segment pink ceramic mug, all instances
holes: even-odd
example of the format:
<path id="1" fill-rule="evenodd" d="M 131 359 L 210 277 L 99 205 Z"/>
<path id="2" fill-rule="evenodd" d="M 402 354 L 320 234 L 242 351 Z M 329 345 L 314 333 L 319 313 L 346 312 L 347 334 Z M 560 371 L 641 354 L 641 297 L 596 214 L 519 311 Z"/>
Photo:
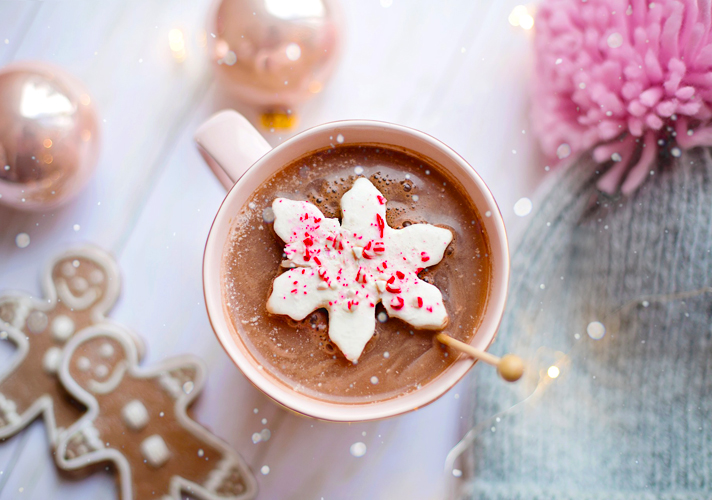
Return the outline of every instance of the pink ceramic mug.
<path id="1" fill-rule="evenodd" d="M 245 118 L 233 110 L 218 112 L 202 125 L 195 134 L 201 153 L 219 179 L 229 191 L 214 220 L 206 245 L 203 267 L 204 292 L 208 313 L 213 329 L 226 352 L 252 383 L 280 404 L 299 413 L 324 420 L 352 422 L 380 419 L 408 412 L 433 402 L 458 382 L 474 364 L 474 360 L 463 355 L 435 379 L 418 390 L 393 399 L 363 404 L 336 403 L 320 400 L 297 392 L 265 371 L 251 354 L 233 325 L 223 299 L 222 274 L 222 259 L 232 220 L 259 186 L 288 163 L 310 152 L 334 145 L 338 137 L 344 143 L 378 143 L 407 149 L 431 159 L 461 183 L 482 215 L 490 246 L 493 270 L 491 288 L 482 323 L 470 344 L 479 349 L 487 349 L 494 339 L 504 310 L 509 274 L 508 244 L 503 221 L 495 200 L 484 182 L 468 163 L 443 143 L 417 130 L 382 122 L 358 120 L 327 123 L 302 132 L 273 149 Z"/>

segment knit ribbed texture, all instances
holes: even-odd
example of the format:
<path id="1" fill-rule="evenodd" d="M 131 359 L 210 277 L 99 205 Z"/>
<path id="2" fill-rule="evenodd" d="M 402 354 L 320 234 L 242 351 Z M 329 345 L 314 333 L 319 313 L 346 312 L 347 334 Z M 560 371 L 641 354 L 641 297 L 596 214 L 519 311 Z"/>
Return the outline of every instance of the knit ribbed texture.
<path id="1" fill-rule="evenodd" d="M 586 500 L 711 499 L 712 491 L 712 157 L 708 149 L 695 149 L 664 161 L 642 188 L 627 198 L 606 197 L 596 190 L 595 164 L 575 165 L 559 176 L 555 188 L 538 203 L 538 209 L 513 258 L 510 298 L 493 353 L 517 352 L 530 363 L 525 380 L 511 386 L 500 381 L 494 371 L 482 370 L 474 377 L 472 423 L 483 428 L 465 457 L 466 487 L 462 498 L 485 499 L 569 499 Z M 600 341 L 587 335 L 587 326 L 596 320 L 604 325 L 607 333 Z M 552 380 L 546 373 L 551 364 L 560 368 L 560 375 Z"/>

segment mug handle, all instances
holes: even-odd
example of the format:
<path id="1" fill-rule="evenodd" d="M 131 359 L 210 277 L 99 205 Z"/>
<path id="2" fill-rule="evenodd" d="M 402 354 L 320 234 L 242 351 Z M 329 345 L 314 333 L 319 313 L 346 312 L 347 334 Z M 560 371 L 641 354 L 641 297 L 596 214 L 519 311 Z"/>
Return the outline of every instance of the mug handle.
<path id="1" fill-rule="evenodd" d="M 193 137 L 198 146 L 199 152 L 223 186 L 229 190 L 255 162 L 272 149 L 269 144 L 244 116 L 233 110 L 223 110 L 213 115 L 197 129 Z"/>

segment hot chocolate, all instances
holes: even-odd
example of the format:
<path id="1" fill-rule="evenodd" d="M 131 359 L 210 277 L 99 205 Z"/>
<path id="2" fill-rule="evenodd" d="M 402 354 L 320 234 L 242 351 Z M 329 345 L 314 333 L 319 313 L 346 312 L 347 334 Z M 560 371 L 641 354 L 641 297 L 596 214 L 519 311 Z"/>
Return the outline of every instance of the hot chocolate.
<path id="1" fill-rule="evenodd" d="M 269 314 L 267 303 L 276 277 L 295 264 L 286 259 L 284 242 L 274 231 L 275 212 L 271 206 L 276 198 L 308 201 L 335 224 L 342 218 L 340 203 L 343 196 L 357 185 L 370 184 L 356 179 L 367 178 L 382 196 L 385 204 L 385 224 L 395 229 L 426 223 L 446 229 L 433 228 L 438 235 L 452 235 L 441 246 L 445 249 L 441 261 L 432 267 L 416 268 L 417 277 L 440 290 L 447 319 L 444 331 L 457 339 L 470 341 L 482 318 L 491 285 L 491 266 L 487 236 L 483 230 L 479 214 L 463 189 L 437 165 L 415 154 L 380 145 L 334 146 L 311 153 L 290 163 L 260 186 L 234 219 L 230 237 L 225 246 L 222 274 L 226 308 L 242 341 L 264 370 L 293 389 L 318 399 L 343 403 L 366 403 L 392 398 L 417 389 L 442 373 L 457 357 L 457 353 L 435 342 L 433 330 L 421 330 L 386 313 L 388 308 L 395 317 L 400 304 L 385 306 L 376 300 L 365 303 L 375 317 L 375 331 L 361 352 L 351 353 L 348 357 L 358 363 L 350 362 L 329 336 L 329 313 L 326 308 L 316 310 L 299 322 L 281 314 Z M 410 299 L 419 308 L 421 301 L 414 295 Z M 358 257 L 363 258 L 363 247 L 358 247 Z"/>

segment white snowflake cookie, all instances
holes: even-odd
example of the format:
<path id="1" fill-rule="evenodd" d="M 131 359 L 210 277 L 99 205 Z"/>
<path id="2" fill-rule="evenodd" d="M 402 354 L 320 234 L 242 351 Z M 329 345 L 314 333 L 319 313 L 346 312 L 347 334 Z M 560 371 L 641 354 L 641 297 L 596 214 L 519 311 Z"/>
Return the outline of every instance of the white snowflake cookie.
<path id="1" fill-rule="evenodd" d="M 340 201 L 342 220 L 326 218 L 316 206 L 308 202 L 277 198 L 273 203 L 275 233 L 285 242 L 286 267 L 293 267 L 276 278 L 266 308 L 272 314 L 286 315 L 295 320 L 301 320 L 316 309 L 325 308 L 329 311 L 329 337 L 341 350 L 347 359 L 356 362 L 375 331 L 375 307 L 381 301 L 389 315 L 400 319 L 418 328 L 438 330 L 447 326 L 448 315 L 439 289 L 417 277 L 419 272 L 440 262 L 453 237 L 451 230 L 427 224 L 414 224 L 402 229 L 392 229 L 386 222 L 386 200 L 378 189 L 366 178 L 358 178 Z"/>

